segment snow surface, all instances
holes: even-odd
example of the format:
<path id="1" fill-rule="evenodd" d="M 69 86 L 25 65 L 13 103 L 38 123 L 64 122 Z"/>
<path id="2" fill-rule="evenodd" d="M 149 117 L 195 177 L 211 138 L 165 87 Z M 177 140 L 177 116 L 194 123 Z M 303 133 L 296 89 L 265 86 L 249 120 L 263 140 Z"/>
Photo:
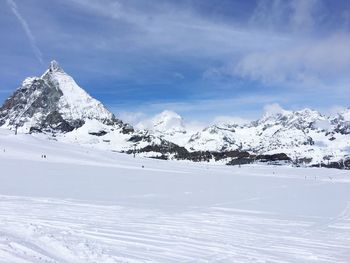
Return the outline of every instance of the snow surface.
<path id="1" fill-rule="evenodd" d="M 350 262 L 350 172 L 332 169 L 261 166 L 253 165 L 238 167 L 156 160 L 97 150 L 47 139 L 43 137 L 22 134 L 17 136 L 0 128 L 0 263 L 57 262 L 71 263 L 88 262 L 291 262 Z"/>

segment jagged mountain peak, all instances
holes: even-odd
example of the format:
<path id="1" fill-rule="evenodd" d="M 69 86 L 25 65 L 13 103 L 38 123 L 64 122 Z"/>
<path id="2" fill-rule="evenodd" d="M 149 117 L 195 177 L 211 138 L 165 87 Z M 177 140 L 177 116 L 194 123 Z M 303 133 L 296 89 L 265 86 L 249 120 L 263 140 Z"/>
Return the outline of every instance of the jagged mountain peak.
<path id="1" fill-rule="evenodd" d="M 302 129 L 304 128 L 308 128 L 312 127 L 315 122 L 326 120 L 326 119 L 322 114 L 315 110 L 308 108 L 303 108 L 305 109 L 295 111 L 285 110 L 279 107 L 278 109 L 271 111 L 265 113 L 262 118 L 254 122 L 253 121 L 253 126 L 260 126 L 258 125 L 269 126 L 280 125 L 286 128 L 295 127 Z"/>
<path id="2" fill-rule="evenodd" d="M 43 79 L 47 79 L 51 76 L 50 75 L 57 73 L 66 74 L 62 67 L 60 65 L 56 60 L 52 60 L 49 65 L 48 69 L 45 71 L 41 77 Z"/>
<path id="3" fill-rule="evenodd" d="M 62 68 L 54 59 L 50 64 L 49 67 L 41 77 L 33 77 L 25 79 L 22 84 L 11 97 L 6 100 L 4 104 L 0 109 L 0 126 L 4 126 L 10 128 L 16 126 L 26 132 L 33 130 L 40 130 L 61 131 L 66 132 L 82 126 L 87 119 L 100 121 L 106 124 L 117 124 L 122 125 L 121 121 L 116 119 L 113 114 L 106 109 L 101 102 L 93 98 L 75 82 L 73 78 L 64 72 Z"/>
<path id="4" fill-rule="evenodd" d="M 57 61 L 56 60 L 52 60 L 50 63 L 49 71 L 50 70 L 52 72 L 64 72 L 64 71 Z"/>
<path id="5" fill-rule="evenodd" d="M 348 108 L 341 111 L 331 118 L 331 122 L 334 126 L 334 130 L 342 134 L 350 134 L 350 108 Z"/>

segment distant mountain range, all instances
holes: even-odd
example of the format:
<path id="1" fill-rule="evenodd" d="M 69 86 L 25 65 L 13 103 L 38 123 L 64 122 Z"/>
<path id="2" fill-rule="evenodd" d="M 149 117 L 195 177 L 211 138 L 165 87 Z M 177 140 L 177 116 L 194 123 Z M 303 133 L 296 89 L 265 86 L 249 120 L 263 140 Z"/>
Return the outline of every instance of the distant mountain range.
<path id="1" fill-rule="evenodd" d="M 44 134 L 50 138 L 70 143 L 76 143 L 96 148 L 142 155 L 154 158 L 214 162 L 235 165 L 257 162 L 265 162 L 275 164 L 289 164 L 307 166 L 320 166 L 350 169 L 350 108 L 331 116 L 325 116 L 314 110 L 308 109 L 297 111 L 280 110 L 271 114 L 266 114 L 260 119 L 247 124 L 225 123 L 210 126 L 200 131 L 194 132 L 189 131 L 184 124 L 182 117 L 172 111 L 165 111 L 153 118 L 150 124 L 137 130 L 130 125 L 117 118 L 100 102 L 93 98 L 77 85 L 73 78 L 66 73 L 56 61 L 52 61 L 47 71 L 40 77 L 31 77 L 24 80 L 22 84 L 4 103 L 0 109 L 0 127 L 10 129 L 22 133 Z"/>

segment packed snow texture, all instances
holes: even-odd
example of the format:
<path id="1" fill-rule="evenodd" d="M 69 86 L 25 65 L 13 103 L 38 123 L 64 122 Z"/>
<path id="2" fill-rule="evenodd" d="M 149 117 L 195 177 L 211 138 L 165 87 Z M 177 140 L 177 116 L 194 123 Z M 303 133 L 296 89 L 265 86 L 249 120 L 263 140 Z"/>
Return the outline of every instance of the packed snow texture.
<path id="1" fill-rule="evenodd" d="M 274 262 L 330 262 L 345 263 L 350 262 L 350 172 L 323 168 L 300 168 L 250 165 L 238 167 L 156 160 L 97 150 L 47 139 L 43 136 L 18 135 L 0 128 L 0 263 L 55 262 L 74 263 L 85 262 Z"/>

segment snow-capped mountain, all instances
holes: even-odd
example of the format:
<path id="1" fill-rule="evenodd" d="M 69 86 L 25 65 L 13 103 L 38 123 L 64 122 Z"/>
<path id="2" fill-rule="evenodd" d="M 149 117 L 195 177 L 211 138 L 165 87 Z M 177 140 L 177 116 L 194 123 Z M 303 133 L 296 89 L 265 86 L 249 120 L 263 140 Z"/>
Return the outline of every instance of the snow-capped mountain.
<path id="1" fill-rule="evenodd" d="M 264 153 L 272 150 L 288 148 L 300 145 L 312 145 L 313 141 L 309 134 L 310 130 L 318 131 L 316 124 L 327 119 L 317 112 L 309 109 L 305 109 L 300 111 L 285 111 L 273 114 L 267 113 L 260 119 L 245 125 L 231 124 L 211 126 L 192 136 L 188 143 L 188 147 L 192 149 L 200 150 L 206 147 L 213 151 L 236 150 L 244 150 L 259 153 Z"/>
<path id="2" fill-rule="evenodd" d="M 181 116 L 175 112 L 170 110 L 166 110 L 162 112 L 149 119 L 144 120 L 136 125 L 136 128 L 140 130 L 147 130 L 152 134 L 156 136 L 172 142 L 178 144 L 185 145 L 189 139 L 192 134 L 187 128 Z"/>
<path id="3" fill-rule="evenodd" d="M 44 133 L 48 136 L 53 136 L 58 140 L 71 143 L 77 143 L 88 146 L 104 149 L 119 151 L 127 151 L 131 149 L 162 144 L 164 140 L 150 134 L 146 131 L 135 132 L 132 126 L 123 122 L 115 117 L 102 103 L 93 98 L 78 85 L 71 76 L 66 73 L 56 61 L 52 61 L 49 67 L 41 77 L 34 77 L 26 78 L 18 89 L 8 98 L 0 109 L 0 127 L 15 130 L 22 133 Z"/>
<path id="4" fill-rule="evenodd" d="M 15 130 L 19 132 L 41 134 L 64 142 L 81 144 L 89 147 L 144 155 L 149 157 L 198 161 L 218 161 L 229 164 L 251 163 L 256 160 L 279 161 L 287 161 L 297 164 L 302 163 L 306 165 L 325 165 L 341 168 L 346 166 L 350 167 L 350 108 L 339 113 L 332 117 L 327 117 L 314 110 L 308 109 L 297 111 L 287 111 L 278 107 L 265 113 L 260 119 L 246 124 L 228 123 L 222 123 L 210 126 L 198 132 L 190 132 L 184 123 L 183 118 L 175 112 L 165 111 L 157 115 L 146 123 L 139 125 L 142 129 L 135 131 L 132 126 L 118 119 L 100 102 L 93 98 L 80 87 L 59 65 L 56 61 L 52 61 L 49 67 L 41 77 L 32 77 L 25 79 L 20 87 L 8 98 L 0 109 L 0 127 Z"/>
<path id="5" fill-rule="evenodd" d="M 176 133 L 185 134 L 186 132 L 182 117 L 176 113 L 175 112 L 166 110 L 159 114 L 153 119 L 153 123 L 154 131 L 159 133 L 171 135 L 178 134 Z"/>
<path id="6" fill-rule="evenodd" d="M 334 117 L 331 120 L 331 122 L 334 126 L 334 131 L 343 134 L 350 134 L 350 108 L 349 108 L 345 110 L 344 110 L 339 113 Z"/>
<path id="7" fill-rule="evenodd" d="M 210 126 L 192 136 L 185 146 L 188 150 L 199 151 L 205 150 L 222 152 L 225 151 L 246 151 L 255 154 L 271 154 L 284 153 L 297 163 L 301 160 L 310 164 L 318 164 L 326 162 L 337 161 L 350 157 L 350 137 L 347 131 L 349 123 L 347 120 L 347 111 L 340 113 L 337 117 L 332 119 L 324 116 L 318 112 L 310 109 L 304 109 L 299 111 L 290 111 L 282 110 L 278 112 L 271 113 L 267 113 L 260 119 L 244 125 L 232 124 Z"/>
<path id="8" fill-rule="evenodd" d="M 135 126 L 139 129 L 145 129 L 157 134 L 162 135 L 167 135 L 172 136 L 178 134 L 184 134 L 187 132 L 182 118 L 180 115 L 175 112 L 167 110 L 166 110 L 162 112 L 149 119 L 142 121 Z"/>
<path id="9" fill-rule="evenodd" d="M 237 144 L 237 140 L 234 135 L 238 126 L 236 125 L 220 124 L 222 125 L 213 125 L 206 128 L 201 131 L 194 134 L 185 145 L 188 149 L 196 151 L 201 151 L 205 150 L 214 151 L 225 151 L 236 150 L 240 148 Z"/>
<path id="10" fill-rule="evenodd" d="M 11 97 L 6 100 L 4 104 L 0 109 L 0 126 L 11 128 L 17 127 L 19 131 L 26 132 L 38 131 L 57 132 L 68 132 L 81 127 L 89 120 L 97 120 L 103 124 L 116 126 L 121 129 L 126 133 L 133 131 L 131 126 L 124 124 L 103 106 L 102 103 L 93 98 L 77 85 L 73 78 L 67 74 L 63 70 L 56 61 L 52 61 L 48 70 L 40 77 L 31 77 L 24 80 L 22 84 Z"/>

